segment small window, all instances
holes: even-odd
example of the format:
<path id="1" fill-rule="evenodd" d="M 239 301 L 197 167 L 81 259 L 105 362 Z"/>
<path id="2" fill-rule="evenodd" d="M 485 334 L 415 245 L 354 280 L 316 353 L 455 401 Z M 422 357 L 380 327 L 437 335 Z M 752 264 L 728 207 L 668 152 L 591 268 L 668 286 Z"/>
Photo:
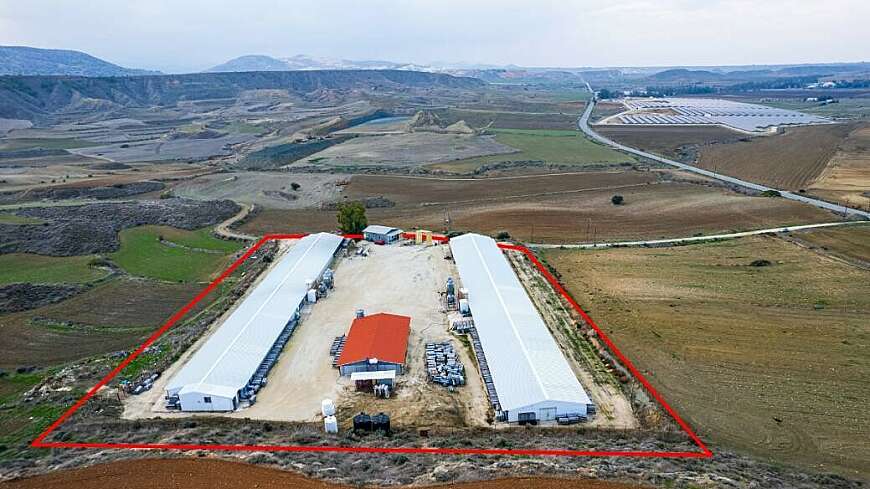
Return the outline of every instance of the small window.
<path id="1" fill-rule="evenodd" d="M 204 396 L 203 399 L 204 402 L 207 403 L 212 403 L 212 398 L 209 396 Z"/>

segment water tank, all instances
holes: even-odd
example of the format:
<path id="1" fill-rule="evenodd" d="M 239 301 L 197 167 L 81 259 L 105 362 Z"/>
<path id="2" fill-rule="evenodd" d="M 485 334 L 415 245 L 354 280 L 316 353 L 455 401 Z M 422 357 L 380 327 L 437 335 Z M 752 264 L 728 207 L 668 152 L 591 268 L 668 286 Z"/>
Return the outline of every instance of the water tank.
<path id="1" fill-rule="evenodd" d="M 460 299 L 459 302 L 459 310 L 463 315 L 467 315 L 470 314 L 470 307 L 469 303 L 467 299 Z"/>
<path id="2" fill-rule="evenodd" d="M 362 309 L 357 309 L 355 315 L 355 317 L 359 319 L 365 317 L 365 311 Z"/>
<path id="3" fill-rule="evenodd" d="M 372 417 L 362 411 L 361 413 L 353 417 L 353 426 L 354 430 L 359 431 L 372 431 Z"/>
<path id="4" fill-rule="evenodd" d="M 336 409 L 334 402 L 330 399 L 323 399 L 321 405 L 323 417 L 333 416 L 335 415 Z"/>
<path id="5" fill-rule="evenodd" d="M 447 293 L 451 295 L 454 294 L 454 283 L 452 278 L 448 278 L 447 280 L 446 289 Z"/>
<path id="6" fill-rule="evenodd" d="M 317 300 L 317 293 L 315 289 L 309 289 L 308 293 L 307 294 L 307 301 L 310 303 L 315 303 Z"/>
<path id="7" fill-rule="evenodd" d="M 324 429 L 326 433 L 338 433 L 338 425 L 337 418 L 331 415 L 324 418 Z"/>
<path id="8" fill-rule="evenodd" d="M 390 417 L 386 414 L 381 412 L 379 414 L 371 416 L 371 423 L 373 431 L 379 431 L 390 432 Z"/>

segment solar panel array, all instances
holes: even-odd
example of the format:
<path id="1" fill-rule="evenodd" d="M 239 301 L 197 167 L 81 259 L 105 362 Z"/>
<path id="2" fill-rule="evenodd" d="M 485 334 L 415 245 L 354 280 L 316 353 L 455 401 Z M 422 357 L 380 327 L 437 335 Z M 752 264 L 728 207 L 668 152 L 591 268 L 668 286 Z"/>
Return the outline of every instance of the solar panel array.
<path id="1" fill-rule="evenodd" d="M 829 122 L 829 120 L 821 117 L 794 111 L 720 99 L 668 98 L 666 99 L 629 99 L 623 102 L 627 108 L 639 112 L 617 116 L 617 120 L 622 124 L 661 125 L 723 125 L 749 132 L 757 132 L 773 126 L 800 124 L 816 124 Z M 653 110 L 666 110 L 670 113 L 657 113 Z"/>

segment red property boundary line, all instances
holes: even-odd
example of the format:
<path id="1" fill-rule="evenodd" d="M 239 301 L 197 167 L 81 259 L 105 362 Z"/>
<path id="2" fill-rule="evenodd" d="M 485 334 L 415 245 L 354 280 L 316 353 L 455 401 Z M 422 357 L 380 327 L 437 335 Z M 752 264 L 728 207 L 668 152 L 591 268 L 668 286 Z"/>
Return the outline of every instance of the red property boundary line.
<path id="1" fill-rule="evenodd" d="M 540 449 L 430 448 L 319 446 L 192 444 L 68 442 L 44 441 L 131 362 L 181 319 L 267 241 L 302 238 L 307 234 L 271 234 L 264 236 L 194 298 L 171 317 L 140 346 L 94 386 L 45 430 L 30 443 L 33 448 L 86 448 L 109 449 L 192 450 L 302 452 L 410 453 L 425 454 L 465 455 L 469 454 L 486 455 L 622 457 L 661 458 L 712 458 L 713 454 L 688 425 L 616 346 L 604 332 L 568 293 L 526 246 L 498 243 L 501 249 L 519 251 L 529 258 L 547 280 L 596 332 L 612 352 L 677 423 L 701 451 L 598 451 L 555 449 Z M 433 240 L 444 243 L 450 239 L 443 236 L 434 236 Z M 346 234 L 344 238 L 363 239 L 361 234 Z M 413 239 L 414 233 L 404 233 L 403 237 Z"/>

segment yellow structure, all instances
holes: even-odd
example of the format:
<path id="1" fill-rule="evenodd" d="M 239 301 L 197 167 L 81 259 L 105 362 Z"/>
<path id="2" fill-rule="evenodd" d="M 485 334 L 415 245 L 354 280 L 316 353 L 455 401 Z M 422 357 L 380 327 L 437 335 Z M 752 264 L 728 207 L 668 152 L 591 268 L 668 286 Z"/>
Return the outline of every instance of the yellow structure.
<path id="1" fill-rule="evenodd" d="M 433 235 L 431 231 L 425 230 L 415 230 L 415 238 L 416 244 L 422 244 L 431 245 L 433 242 Z"/>

